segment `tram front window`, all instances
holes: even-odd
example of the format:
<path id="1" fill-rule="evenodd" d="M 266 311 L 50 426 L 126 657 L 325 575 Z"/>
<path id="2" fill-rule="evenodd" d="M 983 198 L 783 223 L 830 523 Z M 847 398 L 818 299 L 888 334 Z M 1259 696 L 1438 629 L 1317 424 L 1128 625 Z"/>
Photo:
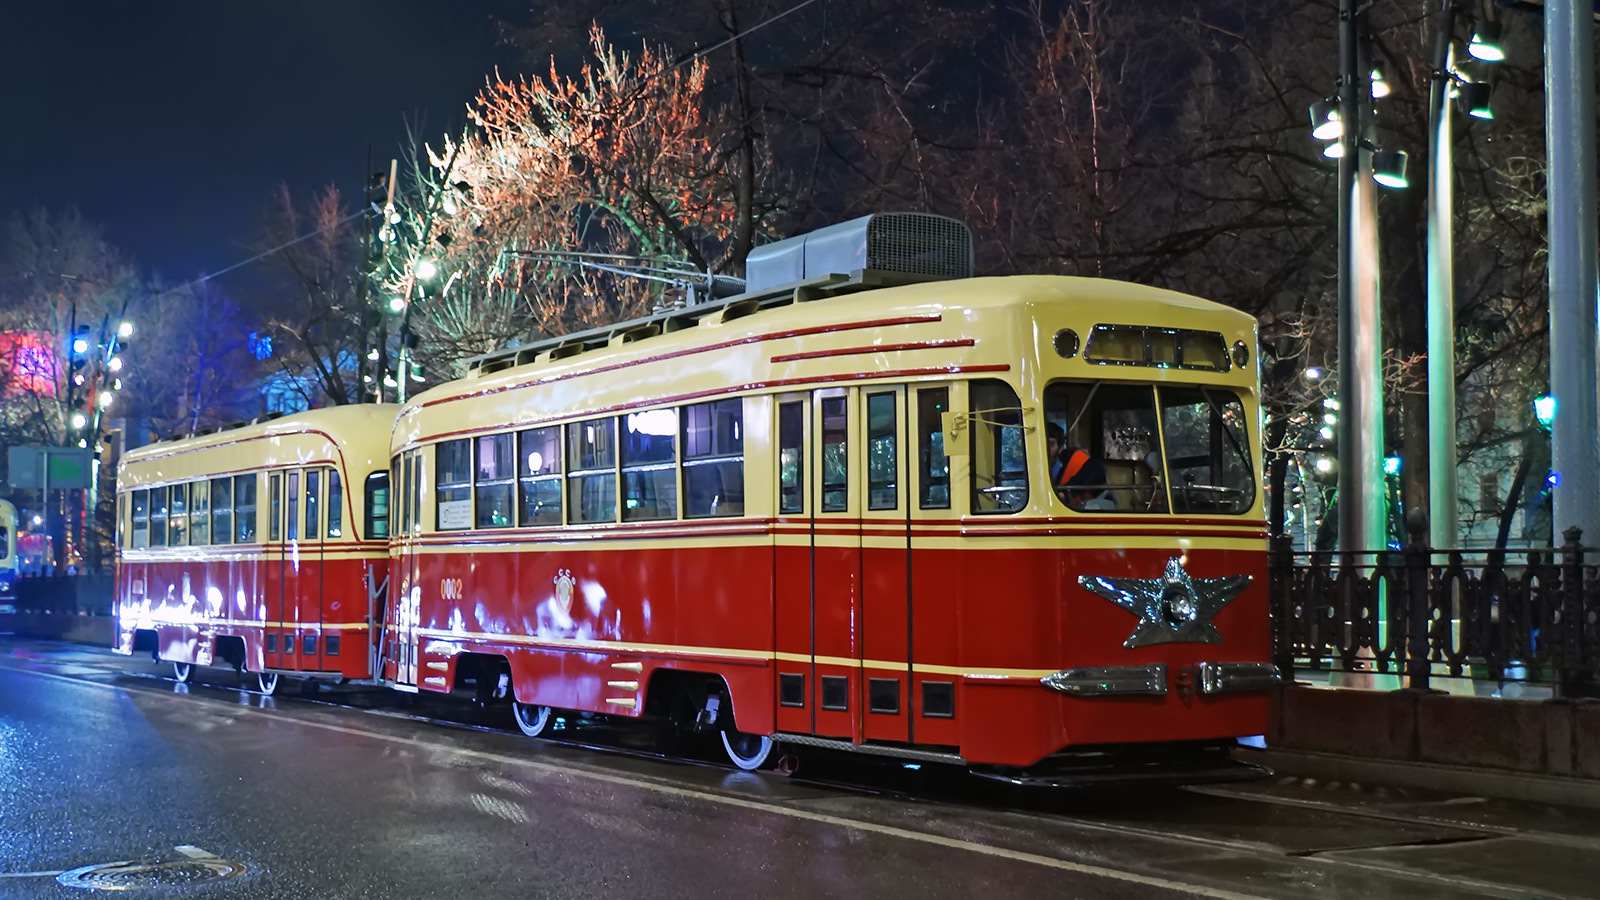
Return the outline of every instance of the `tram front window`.
<path id="1" fill-rule="evenodd" d="M 1173 387 L 1107 382 L 1062 382 L 1051 383 L 1044 392 L 1045 434 L 1051 482 L 1058 498 L 1079 512 L 1243 514 L 1253 506 L 1254 480 L 1244 408 L 1240 398 L 1230 390 L 1212 387 Z"/>

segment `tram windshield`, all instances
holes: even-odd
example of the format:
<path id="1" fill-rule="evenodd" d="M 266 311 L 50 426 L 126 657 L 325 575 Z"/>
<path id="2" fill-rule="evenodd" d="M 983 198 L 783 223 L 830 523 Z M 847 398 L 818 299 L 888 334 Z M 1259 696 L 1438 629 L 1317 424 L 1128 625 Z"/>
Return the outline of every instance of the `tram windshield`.
<path id="1" fill-rule="evenodd" d="M 1059 498 L 1078 511 L 1196 514 L 1244 514 L 1254 505 L 1256 479 L 1251 459 L 1245 406 L 1237 394 L 1225 388 L 1202 386 L 1156 386 L 1104 381 L 1060 381 L 1047 386 L 1044 397 L 1045 428 L 1051 481 Z"/>

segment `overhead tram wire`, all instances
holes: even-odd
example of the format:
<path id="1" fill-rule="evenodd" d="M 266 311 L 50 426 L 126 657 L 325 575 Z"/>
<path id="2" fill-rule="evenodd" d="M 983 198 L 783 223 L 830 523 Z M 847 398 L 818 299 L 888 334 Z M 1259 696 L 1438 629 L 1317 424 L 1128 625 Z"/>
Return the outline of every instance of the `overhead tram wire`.
<path id="1" fill-rule="evenodd" d="M 152 294 L 149 300 L 182 291 L 207 282 L 284 250 L 290 247 L 365 215 L 365 209 L 347 216 L 243 260 L 180 285 Z"/>

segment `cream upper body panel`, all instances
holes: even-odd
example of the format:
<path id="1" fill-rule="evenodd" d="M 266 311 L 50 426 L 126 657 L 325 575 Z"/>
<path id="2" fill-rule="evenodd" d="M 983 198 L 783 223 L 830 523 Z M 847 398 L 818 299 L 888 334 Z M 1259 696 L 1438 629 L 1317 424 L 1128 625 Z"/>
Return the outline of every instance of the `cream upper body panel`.
<path id="1" fill-rule="evenodd" d="M 388 442 L 399 407 L 393 404 L 369 404 L 319 409 L 213 433 L 151 444 L 124 454 L 118 469 L 117 491 L 184 481 L 217 475 L 296 465 L 329 464 L 341 467 L 352 481 L 371 471 L 388 469 Z"/>
<path id="2" fill-rule="evenodd" d="M 415 396 L 401 410 L 393 439 L 393 452 L 433 440 L 545 424 L 651 406 L 692 402 L 727 394 L 882 380 L 907 381 L 990 376 L 1012 382 L 1023 397 L 1036 397 L 1045 382 L 1057 378 L 1199 381 L 1230 386 L 1254 398 L 1255 319 L 1245 313 L 1189 295 L 1116 281 L 1060 276 L 1012 276 L 931 282 L 873 290 L 769 308 L 725 322 L 712 315 L 695 327 L 554 360 L 545 360 L 452 381 Z M 1221 332 L 1227 344 L 1244 341 L 1252 355 L 1250 366 L 1214 372 L 1093 364 L 1080 354 L 1067 360 L 1054 353 L 1050 338 L 1061 328 L 1073 328 L 1083 340 L 1101 323 Z"/>

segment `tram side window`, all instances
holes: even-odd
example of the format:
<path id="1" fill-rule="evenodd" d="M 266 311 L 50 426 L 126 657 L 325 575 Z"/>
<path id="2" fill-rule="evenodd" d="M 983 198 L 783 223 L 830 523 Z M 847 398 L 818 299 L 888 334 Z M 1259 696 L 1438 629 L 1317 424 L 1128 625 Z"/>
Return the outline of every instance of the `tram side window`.
<path id="1" fill-rule="evenodd" d="M 135 548 L 144 548 L 149 546 L 150 513 L 150 499 L 148 490 L 138 490 L 133 493 L 132 508 L 131 546 Z"/>
<path id="2" fill-rule="evenodd" d="M 342 537 L 343 500 L 341 479 L 338 470 L 330 468 L 327 472 L 327 497 L 326 510 L 327 522 L 326 535 L 330 538 Z"/>
<path id="3" fill-rule="evenodd" d="M 917 390 L 918 418 L 918 452 L 920 507 L 924 509 L 950 509 L 949 461 L 945 450 L 942 414 L 949 410 L 947 388 L 929 388 Z"/>
<path id="4" fill-rule="evenodd" d="M 1028 480 L 1021 404 L 1015 391 L 1006 382 L 990 379 L 972 381 L 970 392 L 970 447 L 972 479 L 972 510 L 974 514 L 1014 514 L 1026 505 L 1028 498 Z"/>
<path id="5" fill-rule="evenodd" d="M 615 416 L 566 425 L 568 455 L 569 509 L 570 521 L 574 523 L 616 522 L 616 487 Z"/>
<path id="6" fill-rule="evenodd" d="M 675 442 L 678 429 L 678 415 L 675 409 L 656 409 L 629 414 L 623 417 L 621 460 L 623 484 L 623 520 L 628 521 L 675 519 L 678 515 L 677 475 Z"/>
<path id="7" fill-rule="evenodd" d="M 561 428 L 557 426 L 524 431 L 519 434 L 519 462 L 520 524 L 524 526 L 537 525 L 560 525 L 562 521 L 562 489 Z"/>
<path id="8" fill-rule="evenodd" d="M 127 495 L 118 496 L 116 506 L 116 531 L 115 542 L 116 546 L 124 548 L 128 546 L 131 535 L 127 517 L 127 508 L 128 504 Z M 0 526 L 0 560 L 4 560 L 9 555 L 7 547 L 9 542 L 9 534 L 5 526 Z"/>
<path id="9" fill-rule="evenodd" d="M 1048 465 L 1054 493 L 1072 509 L 1086 512 L 1109 511 L 1136 513 L 1166 512 L 1165 474 L 1156 419 L 1153 386 L 1122 383 L 1063 381 L 1050 384 L 1044 391 L 1045 439 L 1057 434 L 1063 438 L 1061 454 Z"/>
<path id="10" fill-rule="evenodd" d="M 868 448 L 867 463 L 869 510 L 892 510 L 898 508 L 898 457 L 896 411 L 896 399 L 894 393 L 878 393 L 867 396 L 867 426 Z"/>
<path id="11" fill-rule="evenodd" d="M 268 539 L 271 543 L 281 540 L 281 524 L 282 492 L 281 488 L 282 476 L 276 473 L 269 476 L 268 482 L 269 506 Z"/>
<path id="12" fill-rule="evenodd" d="M 782 403 L 779 408 L 779 461 L 780 513 L 804 513 L 804 404 L 799 402 Z"/>
<path id="13" fill-rule="evenodd" d="M 365 537 L 369 540 L 386 540 L 389 536 L 390 530 L 389 526 L 391 509 L 390 498 L 391 473 L 386 471 L 376 471 L 369 474 L 365 481 Z"/>
<path id="14" fill-rule="evenodd" d="M 440 531 L 468 529 L 472 527 L 472 483 L 471 442 L 467 439 L 461 439 L 436 444 L 436 529 Z"/>
<path id="15" fill-rule="evenodd" d="M 686 407 L 684 411 L 684 477 L 686 493 L 686 513 L 688 517 L 738 516 L 744 514 L 744 458 L 742 420 L 743 398 L 731 398 Z"/>
<path id="16" fill-rule="evenodd" d="M 177 484 L 170 487 L 168 518 L 168 546 L 187 546 L 187 532 L 188 520 L 187 513 L 189 484 Z"/>
<path id="17" fill-rule="evenodd" d="M 476 528 L 499 528 L 513 526 L 513 496 L 516 471 L 513 455 L 513 433 L 479 436 L 475 441 L 476 457 L 475 492 Z"/>
<path id="18" fill-rule="evenodd" d="M 167 534 L 167 519 L 168 489 L 164 487 L 150 489 L 149 546 L 154 547 L 161 547 L 166 546 Z"/>
<path id="19" fill-rule="evenodd" d="M 189 484 L 190 499 L 189 543 L 195 546 L 205 546 L 210 544 L 210 481 L 203 480 Z"/>
<path id="20" fill-rule="evenodd" d="M 234 507 L 234 520 L 236 543 L 252 543 L 256 541 L 257 531 L 256 500 L 258 475 L 252 473 L 234 477 L 233 491 Z"/>
<path id="21" fill-rule="evenodd" d="M 233 520 L 233 479 L 226 477 L 210 480 L 210 497 L 212 513 L 211 532 L 213 544 L 228 544 L 234 541 Z"/>
<path id="22" fill-rule="evenodd" d="M 831 397 L 820 400 L 822 422 L 821 451 L 822 485 L 822 512 L 845 511 L 848 507 L 847 409 L 845 397 Z"/>
<path id="23" fill-rule="evenodd" d="M 308 469 L 305 473 L 305 537 L 309 540 L 314 540 L 320 538 L 321 486 L 322 482 L 320 469 Z"/>

